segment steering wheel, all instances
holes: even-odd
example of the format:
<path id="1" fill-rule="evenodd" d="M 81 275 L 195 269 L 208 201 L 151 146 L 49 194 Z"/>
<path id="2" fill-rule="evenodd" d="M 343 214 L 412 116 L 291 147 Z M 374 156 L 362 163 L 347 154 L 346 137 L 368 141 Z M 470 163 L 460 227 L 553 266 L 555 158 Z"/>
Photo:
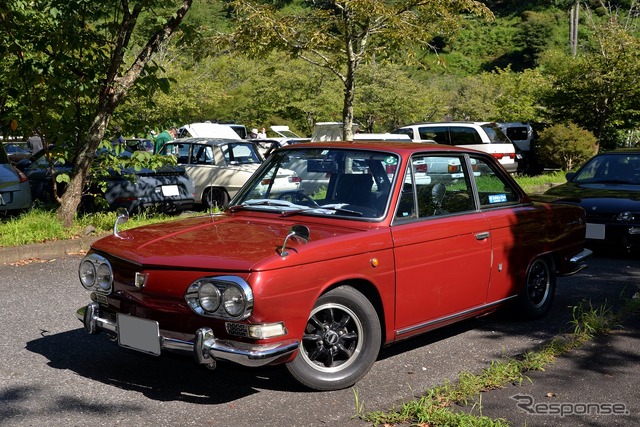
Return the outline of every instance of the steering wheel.
<path id="1" fill-rule="evenodd" d="M 284 200 L 298 205 L 302 205 L 310 207 L 319 207 L 319 204 L 309 196 L 305 194 L 300 191 L 290 191 L 279 194 L 277 198 L 280 200 Z"/>

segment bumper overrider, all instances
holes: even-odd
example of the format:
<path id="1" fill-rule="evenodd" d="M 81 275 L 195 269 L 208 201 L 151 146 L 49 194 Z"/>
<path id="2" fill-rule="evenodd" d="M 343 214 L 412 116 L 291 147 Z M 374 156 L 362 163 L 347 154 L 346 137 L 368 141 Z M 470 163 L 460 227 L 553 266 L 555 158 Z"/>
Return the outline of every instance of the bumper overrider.
<path id="1" fill-rule="evenodd" d="M 216 368 L 216 360 L 223 360 L 251 367 L 263 366 L 288 356 L 297 350 L 299 346 L 299 340 L 286 340 L 274 343 L 264 344 L 254 344 L 236 341 L 216 339 L 211 328 L 201 328 L 196 331 L 193 341 L 189 341 L 173 338 L 159 334 L 158 352 L 143 352 L 159 355 L 160 351 L 172 351 L 193 354 L 197 363 L 206 365 L 211 369 Z M 106 331 L 112 335 L 119 336 L 118 323 L 106 317 L 101 317 L 100 303 L 94 302 L 77 310 L 76 316 L 84 325 L 85 330 L 90 334 L 96 334 L 102 331 Z"/>
<path id="2" fill-rule="evenodd" d="M 566 270 L 559 273 L 563 276 L 573 275 L 577 273 L 588 267 L 585 261 L 587 258 L 591 256 L 593 252 L 589 249 L 584 249 L 580 252 L 569 259 Z"/>

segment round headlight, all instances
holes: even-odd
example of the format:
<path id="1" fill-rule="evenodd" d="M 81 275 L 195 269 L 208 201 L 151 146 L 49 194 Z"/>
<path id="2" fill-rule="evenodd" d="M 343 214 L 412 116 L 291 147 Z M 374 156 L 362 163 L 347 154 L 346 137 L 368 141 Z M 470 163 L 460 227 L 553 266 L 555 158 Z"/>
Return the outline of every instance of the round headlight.
<path id="1" fill-rule="evenodd" d="M 95 284 L 96 278 L 96 271 L 93 263 L 89 260 L 85 260 L 80 264 L 79 271 L 79 276 L 81 283 L 85 288 L 89 289 Z"/>
<path id="2" fill-rule="evenodd" d="M 111 288 L 112 280 L 112 274 L 110 269 L 107 264 L 100 264 L 97 269 L 96 274 L 96 282 L 99 287 L 103 290 L 107 291 Z"/>
<path id="3" fill-rule="evenodd" d="M 206 311 L 211 313 L 216 311 L 220 307 L 221 297 L 220 292 L 217 287 L 210 283 L 205 283 L 198 289 L 198 298 L 200 306 Z"/>
<path id="4" fill-rule="evenodd" d="M 224 290 L 223 297 L 223 303 L 225 311 L 232 317 L 236 317 L 242 314 L 244 309 L 245 303 L 242 292 L 238 288 L 234 286 L 229 286 Z"/>

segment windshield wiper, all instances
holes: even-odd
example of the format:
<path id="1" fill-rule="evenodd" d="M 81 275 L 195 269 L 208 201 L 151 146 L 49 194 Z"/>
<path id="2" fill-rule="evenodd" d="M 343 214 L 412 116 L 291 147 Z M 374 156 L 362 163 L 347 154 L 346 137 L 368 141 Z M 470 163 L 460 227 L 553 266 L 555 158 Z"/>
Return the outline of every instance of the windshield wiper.
<path id="1" fill-rule="evenodd" d="M 363 213 L 358 211 L 343 208 L 339 207 L 329 206 L 317 206 L 315 207 L 311 207 L 289 211 L 283 212 L 281 214 L 282 217 L 288 217 L 294 215 L 306 212 L 318 210 L 329 210 L 341 214 L 363 217 Z"/>
<path id="2" fill-rule="evenodd" d="M 265 200 L 259 202 L 253 203 L 248 203 L 250 204 L 245 203 L 228 207 L 227 210 L 233 213 L 237 211 L 250 208 L 256 206 L 263 206 L 286 207 L 291 207 L 291 205 L 286 203 L 276 202 Z"/>

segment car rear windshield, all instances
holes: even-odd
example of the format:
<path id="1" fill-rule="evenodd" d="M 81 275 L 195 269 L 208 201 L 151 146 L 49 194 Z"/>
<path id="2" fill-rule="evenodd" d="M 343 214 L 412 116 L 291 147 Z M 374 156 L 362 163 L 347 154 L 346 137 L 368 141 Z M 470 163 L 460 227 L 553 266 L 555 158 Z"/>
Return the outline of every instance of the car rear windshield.
<path id="1" fill-rule="evenodd" d="M 493 123 L 489 123 L 491 124 L 486 124 L 482 125 L 482 129 L 483 128 L 487 134 L 491 143 L 511 143 L 511 142 L 504 132 L 499 128 L 497 124 Z"/>

